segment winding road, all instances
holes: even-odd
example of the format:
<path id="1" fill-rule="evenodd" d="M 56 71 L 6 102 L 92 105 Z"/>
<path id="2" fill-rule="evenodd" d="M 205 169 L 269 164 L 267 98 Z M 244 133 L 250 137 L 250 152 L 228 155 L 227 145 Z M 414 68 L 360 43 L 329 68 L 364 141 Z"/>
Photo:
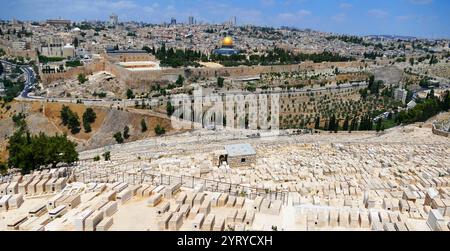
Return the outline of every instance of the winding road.
<path id="1" fill-rule="evenodd" d="M 44 98 L 36 97 L 30 97 L 29 94 L 31 91 L 35 86 L 35 81 L 36 79 L 35 74 L 32 68 L 32 67 L 25 65 L 18 65 L 8 62 L 9 61 L 0 60 L 1 64 L 12 66 L 10 67 L 15 67 L 19 66 L 23 73 L 26 74 L 26 81 L 23 89 L 18 98 L 33 100 L 39 100 Z"/>

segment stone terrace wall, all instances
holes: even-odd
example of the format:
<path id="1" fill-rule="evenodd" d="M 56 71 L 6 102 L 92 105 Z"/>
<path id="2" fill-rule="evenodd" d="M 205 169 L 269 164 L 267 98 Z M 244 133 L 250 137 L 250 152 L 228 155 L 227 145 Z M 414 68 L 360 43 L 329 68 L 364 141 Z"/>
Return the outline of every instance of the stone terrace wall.
<path id="1" fill-rule="evenodd" d="M 337 62 L 333 63 L 329 62 L 316 64 L 311 62 L 306 62 L 301 64 L 293 65 L 261 66 L 245 66 L 235 67 L 213 68 L 173 68 L 151 71 L 130 71 L 113 63 L 115 61 L 100 60 L 89 65 L 75 68 L 63 73 L 41 74 L 44 83 L 49 83 L 66 78 L 72 78 L 81 73 L 88 75 L 100 71 L 107 71 L 114 75 L 126 85 L 132 88 L 138 88 L 142 90 L 149 90 L 153 84 L 159 81 L 165 81 L 176 78 L 179 74 L 186 78 L 193 77 L 204 77 L 209 78 L 221 76 L 226 77 L 241 77 L 258 75 L 263 73 L 280 72 L 291 72 L 307 70 L 329 68 L 333 66 L 341 68 L 350 67 L 358 67 L 364 64 L 360 62 Z"/>
<path id="2" fill-rule="evenodd" d="M 34 59 L 37 58 L 37 54 L 36 51 L 32 50 L 16 50 L 12 49 L 12 46 L 10 42 L 2 39 L 0 39 L 0 48 L 1 48 L 5 51 L 6 55 L 12 56 L 15 57 L 21 57 Z"/>
<path id="3" fill-rule="evenodd" d="M 42 80 L 44 84 L 49 84 L 55 81 L 62 80 L 70 78 L 74 78 L 80 74 L 88 75 L 105 70 L 105 64 L 103 60 L 98 60 L 86 65 L 74 68 L 71 69 L 64 72 L 58 73 L 43 73 L 41 70 L 39 73 Z"/>

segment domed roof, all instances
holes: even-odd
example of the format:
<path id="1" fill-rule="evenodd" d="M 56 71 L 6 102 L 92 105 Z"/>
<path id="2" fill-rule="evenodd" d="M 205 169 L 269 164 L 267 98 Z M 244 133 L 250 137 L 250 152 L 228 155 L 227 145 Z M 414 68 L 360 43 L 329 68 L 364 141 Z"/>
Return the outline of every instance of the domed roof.
<path id="1" fill-rule="evenodd" d="M 222 45 L 225 47 L 232 47 L 233 45 L 233 39 L 230 37 L 225 37 L 222 42 Z"/>

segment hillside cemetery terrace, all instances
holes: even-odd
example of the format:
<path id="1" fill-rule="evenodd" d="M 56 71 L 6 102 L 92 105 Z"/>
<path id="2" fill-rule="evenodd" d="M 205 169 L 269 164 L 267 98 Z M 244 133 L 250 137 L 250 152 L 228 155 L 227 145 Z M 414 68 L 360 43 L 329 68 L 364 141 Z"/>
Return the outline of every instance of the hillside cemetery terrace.
<path id="1" fill-rule="evenodd" d="M 93 231 L 116 230 L 136 230 L 145 231 L 167 230 L 171 231 L 182 230 L 224 231 L 229 230 L 283 230 L 420 231 L 448 231 L 450 218 L 450 143 L 447 138 L 432 134 L 430 128 L 411 127 L 392 130 L 381 136 L 374 133 L 306 135 L 283 137 L 272 139 L 227 139 L 215 134 L 215 140 L 189 141 L 193 137 L 175 136 L 161 138 L 156 148 L 148 141 L 135 142 L 123 146 L 120 151 L 111 149 L 111 161 L 94 161 L 87 157 L 72 168 L 38 171 L 29 175 L 4 178 L 0 187 L 0 230 Z M 217 161 L 218 156 L 227 146 L 238 143 L 248 144 L 256 151 L 255 161 L 242 166 L 232 167 L 225 161 Z M 85 152 L 81 156 L 87 156 L 95 152 Z"/>

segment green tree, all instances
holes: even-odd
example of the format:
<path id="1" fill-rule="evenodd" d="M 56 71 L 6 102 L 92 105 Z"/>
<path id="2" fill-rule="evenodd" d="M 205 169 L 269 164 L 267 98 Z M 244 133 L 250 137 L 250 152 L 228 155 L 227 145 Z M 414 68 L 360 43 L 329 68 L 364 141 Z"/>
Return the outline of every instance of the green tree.
<path id="1" fill-rule="evenodd" d="M 75 48 L 78 48 L 79 44 L 79 41 L 77 37 L 75 37 L 73 41 L 73 44 Z"/>
<path id="2" fill-rule="evenodd" d="M 12 119 L 14 123 L 15 127 L 17 127 L 21 129 L 26 129 L 26 127 L 27 125 L 25 120 L 26 116 L 25 114 L 21 113 L 17 114 L 14 114 L 12 117 Z"/>
<path id="3" fill-rule="evenodd" d="M 224 84 L 224 78 L 222 77 L 218 77 L 217 79 L 217 83 L 219 88 L 223 88 Z"/>
<path id="4" fill-rule="evenodd" d="M 54 169 L 59 163 L 71 164 L 78 160 L 78 154 L 76 150 L 76 144 L 68 140 L 66 135 L 58 135 L 50 137 L 42 133 L 36 136 L 32 136 L 27 130 L 17 130 L 9 139 L 9 144 L 8 148 L 9 152 L 8 166 L 11 168 L 18 168 L 24 174 L 41 167 L 50 165 Z"/>
<path id="5" fill-rule="evenodd" d="M 155 130 L 156 135 L 161 136 L 159 135 L 164 135 L 166 131 L 165 132 L 165 128 L 158 124 L 155 128 L 154 130 Z"/>
<path id="6" fill-rule="evenodd" d="M 85 132 L 88 133 L 89 133 L 92 131 L 91 126 L 91 124 L 95 122 L 96 118 L 96 114 L 92 108 L 87 108 L 83 115 L 83 127 L 85 128 Z"/>
<path id="7" fill-rule="evenodd" d="M 177 81 L 176 79 L 176 83 L 175 83 L 177 87 L 182 87 L 184 82 L 184 77 L 180 75 L 179 74 Z"/>
<path id="8" fill-rule="evenodd" d="M 380 118 L 377 120 L 376 127 L 376 131 L 379 132 L 382 130 L 383 122 L 382 118 Z"/>
<path id="9" fill-rule="evenodd" d="M 344 131 L 348 131 L 349 129 L 349 116 L 346 116 L 343 126 L 342 130 Z"/>
<path id="10" fill-rule="evenodd" d="M 129 134 L 129 130 L 130 130 L 128 126 L 125 126 L 123 133 L 123 138 L 125 139 L 129 139 L 130 135 Z"/>
<path id="11" fill-rule="evenodd" d="M 166 107 L 167 114 L 169 117 L 172 116 L 173 112 L 174 114 L 175 109 L 170 101 L 168 101 Z"/>
<path id="12" fill-rule="evenodd" d="M 316 130 L 320 129 L 320 116 L 317 116 L 315 122 L 315 128 Z"/>
<path id="13" fill-rule="evenodd" d="M 444 111 L 449 111 L 450 109 L 450 91 L 446 91 L 444 95 L 443 101 L 442 102 L 442 106 L 441 104 L 442 108 L 440 108 Z"/>
<path id="14" fill-rule="evenodd" d="M 147 131 L 148 130 L 146 122 L 144 118 L 141 120 L 141 132 L 143 133 Z"/>
<path id="15" fill-rule="evenodd" d="M 4 163 L 0 163 L 0 173 L 1 175 L 5 175 L 7 173 L 8 169 L 7 165 Z"/>
<path id="16" fill-rule="evenodd" d="M 62 121 L 62 124 L 65 126 L 69 125 L 68 124 L 69 119 L 70 115 L 71 112 L 69 107 L 64 105 L 63 105 L 61 110 L 60 113 L 60 117 Z"/>
<path id="17" fill-rule="evenodd" d="M 76 134 L 80 132 L 80 123 L 79 119 L 78 114 L 74 113 L 72 113 L 70 117 L 69 115 L 68 126 L 69 130 L 70 129 L 72 134 Z"/>
<path id="18" fill-rule="evenodd" d="M 330 132 L 335 131 L 337 125 L 336 124 L 336 118 L 334 114 L 333 114 L 329 121 L 328 128 L 328 129 Z"/>
<path id="19" fill-rule="evenodd" d="M 78 80 L 80 84 L 83 84 L 88 81 L 87 77 L 83 74 L 80 73 L 78 76 Z"/>
<path id="20" fill-rule="evenodd" d="M 135 96 L 132 90 L 130 89 L 128 89 L 126 93 L 127 99 L 134 99 L 135 97 Z"/>
<path id="21" fill-rule="evenodd" d="M 111 158 L 111 154 L 109 151 L 102 154 L 102 156 L 103 156 L 105 161 L 109 161 Z"/>
<path id="22" fill-rule="evenodd" d="M 123 144 L 124 142 L 124 138 L 123 140 L 122 134 L 121 132 L 117 132 L 117 133 L 113 135 L 113 136 L 118 144 Z"/>

